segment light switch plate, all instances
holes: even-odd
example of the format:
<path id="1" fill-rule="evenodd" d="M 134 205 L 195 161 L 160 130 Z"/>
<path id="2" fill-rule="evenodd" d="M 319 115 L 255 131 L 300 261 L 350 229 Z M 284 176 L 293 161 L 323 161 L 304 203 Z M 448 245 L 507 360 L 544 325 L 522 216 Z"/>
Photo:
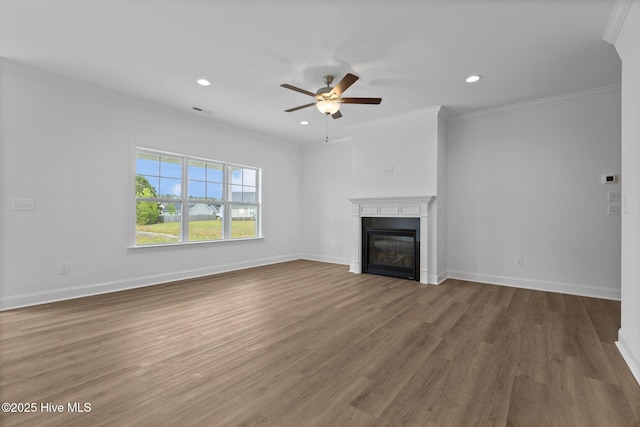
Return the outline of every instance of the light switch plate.
<path id="1" fill-rule="evenodd" d="M 12 202 L 12 209 L 15 211 L 31 211 L 35 210 L 35 200 L 33 199 L 13 199 Z"/>

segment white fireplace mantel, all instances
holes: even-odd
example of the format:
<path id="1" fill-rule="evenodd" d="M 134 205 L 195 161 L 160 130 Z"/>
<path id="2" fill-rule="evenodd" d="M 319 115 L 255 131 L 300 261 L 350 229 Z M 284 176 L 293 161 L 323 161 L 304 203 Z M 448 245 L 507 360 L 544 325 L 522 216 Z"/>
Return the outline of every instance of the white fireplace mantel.
<path id="1" fill-rule="evenodd" d="M 410 196 L 408 197 L 356 197 L 348 199 L 352 202 L 352 231 L 350 272 L 358 274 L 362 273 L 362 217 L 393 217 L 420 218 L 420 283 L 428 284 L 428 250 L 429 244 L 428 223 L 429 206 L 436 196 Z"/>

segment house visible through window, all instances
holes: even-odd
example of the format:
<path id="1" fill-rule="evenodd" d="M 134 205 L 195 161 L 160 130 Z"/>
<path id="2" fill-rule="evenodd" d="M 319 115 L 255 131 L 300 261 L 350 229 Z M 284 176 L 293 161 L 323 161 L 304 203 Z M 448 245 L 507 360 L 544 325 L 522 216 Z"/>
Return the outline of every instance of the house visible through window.
<path id="1" fill-rule="evenodd" d="M 260 169 L 193 157 L 144 149 L 136 149 L 135 189 L 136 205 L 135 230 L 135 246 L 213 241 L 260 237 L 260 197 L 259 193 Z"/>

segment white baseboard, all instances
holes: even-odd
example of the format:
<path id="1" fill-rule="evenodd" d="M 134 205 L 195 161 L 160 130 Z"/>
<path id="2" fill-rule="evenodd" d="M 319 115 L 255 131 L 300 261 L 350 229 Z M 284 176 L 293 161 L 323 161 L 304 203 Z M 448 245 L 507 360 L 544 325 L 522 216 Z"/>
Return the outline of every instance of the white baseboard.
<path id="1" fill-rule="evenodd" d="M 613 289 L 609 288 L 578 284 L 546 281 L 533 279 L 525 279 L 513 277 L 492 275 L 471 272 L 455 271 L 449 270 L 447 273 L 448 278 L 505 286 L 560 293 L 620 301 L 621 297 L 620 289 Z"/>
<path id="2" fill-rule="evenodd" d="M 199 277 L 300 259 L 344 265 L 350 265 L 350 259 L 305 253 L 259 259 L 219 265 L 202 268 L 114 281 L 102 282 L 73 287 L 61 288 L 44 291 L 0 297 L 0 311 L 95 295 Z M 429 278 L 429 283 L 440 284 L 448 278 L 537 290 L 555 292 L 614 300 L 620 300 L 620 291 L 606 288 L 555 282 L 543 281 L 449 270 Z"/>
<path id="3" fill-rule="evenodd" d="M 639 385 L 640 383 L 640 351 L 629 342 L 625 337 L 622 330 L 623 329 L 619 329 L 618 340 L 616 344 L 623 358 L 629 367 Z"/>
<path id="4" fill-rule="evenodd" d="M 120 280 L 96 283 L 84 285 L 16 295 L 5 297 L 0 297 L 0 311 L 4 311 L 24 307 L 37 305 L 119 291 L 155 285 L 174 281 L 194 278 L 272 264 L 300 259 L 300 253 L 285 256 L 273 257 L 225 264 L 196 269 L 153 275 Z"/>
<path id="5" fill-rule="evenodd" d="M 437 277 L 437 281 L 433 283 L 437 285 L 438 285 L 442 284 L 445 280 L 449 278 L 448 270 L 443 272 L 440 272 Z"/>
<path id="6" fill-rule="evenodd" d="M 315 254 L 303 253 L 300 258 L 302 259 L 313 261 L 324 262 L 329 263 L 349 266 L 351 263 L 349 258 L 336 257 L 332 256 L 328 256 Z"/>

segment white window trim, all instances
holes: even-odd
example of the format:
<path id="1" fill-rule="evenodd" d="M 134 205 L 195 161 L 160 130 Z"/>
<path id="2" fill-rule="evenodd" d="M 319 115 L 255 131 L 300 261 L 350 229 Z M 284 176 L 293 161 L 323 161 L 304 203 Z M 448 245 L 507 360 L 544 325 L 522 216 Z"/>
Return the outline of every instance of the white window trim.
<path id="1" fill-rule="evenodd" d="M 136 145 L 132 145 L 132 166 L 130 190 L 132 194 L 130 198 L 132 202 L 129 216 L 130 226 L 130 241 L 128 249 L 139 249 L 165 247 L 174 247 L 207 244 L 215 244 L 229 242 L 235 242 L 263 240 L 262 229 L 262 169 L 259 167 L 228 162 L 184 154 Z M 188 235 L 188 222 L 181 218 L 181 241 L 172 243 L 162 243 L 142 245 L 136 245 L 136 206 L 138 199 L 136 192 L 136 158 L 139 151 L 182 158 L 181 199 L 172 199 L 159 197 L 149 200 L 154 201 L 161 200 L 171 203 L 182 203 L 182 212 L 188 212 L 189 199 L 188 194 L 188 160 L 204 161 L 223 165 L 223 200 L 215 202 L 223 205 L 223 223 L 222 238 L 217 240 L 192 241 L 184 240 Z M 255 170 L 256 174 L 256 203 L 229 201 L 230 178 L 229 171 L 230 166 Z M 231 238 L 231 205 L 242 205 L 256 208 L 256 235 L 252 237 Z"/>

